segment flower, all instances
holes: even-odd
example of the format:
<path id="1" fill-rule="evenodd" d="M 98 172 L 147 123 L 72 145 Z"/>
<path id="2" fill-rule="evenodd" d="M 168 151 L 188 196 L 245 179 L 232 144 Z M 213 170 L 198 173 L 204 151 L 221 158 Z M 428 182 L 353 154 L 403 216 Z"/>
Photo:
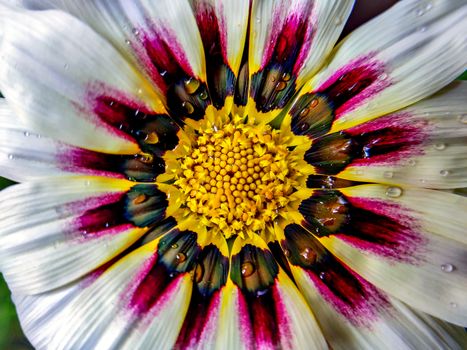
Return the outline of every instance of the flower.
<path id="1" fill-rule="evenodd" d="M 353 1 L 287 0 L 29 1 L 1 5 L 0 84 L 4 97 L 0 110 L 1 174 L 21 183 L 0 192 L 0 267 L 11 289 L 23 328 L 34 347 L 55 349 L 284 348 L 461 348 L 467 337 L 461 326 L 467 326 L 466 220 L 467 198 L 454 192 L 467 185 L 467 144 L 466 83 L 452 82 L 467 67 L 466 6 L 464 0 L 403 1 L 355 31 L 334 47 L 352 7 Z"/>

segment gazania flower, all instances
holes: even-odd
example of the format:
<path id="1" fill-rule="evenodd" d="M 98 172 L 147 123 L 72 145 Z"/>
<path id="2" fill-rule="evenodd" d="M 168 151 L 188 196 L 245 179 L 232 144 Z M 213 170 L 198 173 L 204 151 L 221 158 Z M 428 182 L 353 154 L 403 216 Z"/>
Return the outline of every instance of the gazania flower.
<path id="1" fill-rule="evenodd" d="M 35 347 L 54 349 L 159 349 L 174 348 L 265 349 L 460 348 L 465 345 L 467 320 L 466 199 L 453 190 L 467 186 L 467 84 L 452 82 L 467 66 L 467 7 L 464 0 L 403 1 L 355 31 L 334 47 L 353 5 L 352 1 L 304 0 L 147 0 L 22 1 L 22 6 L 5 5 L 1 8 L 0 81 L 2 95 L 0 119 L 1 174 L 21 183 L 0 192 L 0 265 L 16 304 L 23 329 Z"/>

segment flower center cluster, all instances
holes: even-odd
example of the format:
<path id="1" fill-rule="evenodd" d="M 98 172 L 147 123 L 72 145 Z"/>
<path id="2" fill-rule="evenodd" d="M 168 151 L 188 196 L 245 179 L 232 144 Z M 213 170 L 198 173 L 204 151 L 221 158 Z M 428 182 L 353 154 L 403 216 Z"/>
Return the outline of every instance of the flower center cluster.
<path id="1" fill-rule="evenodd" d="M 230 122 L 223 125 L 220 129 L 213 127 L 198 132 L 195 143 L 191 145 L 191 152 L 180 161 L 180 171 L 174 183 L 185 196 L 184 206 L 197 216 L 201 224 L 220 231 L 226 237 L 237 234 L 243 237 L 253 232 L 263 231 L 278 215 L 281 208 L 285 207 L 289 201 L 289 196 L 294 190 L 293 181 L 295 170 L 290 167 L 289 157 L 291 153 L 281 139 L 280 131 L 272 129 L 269 125 L 258 126 L 241 123 Z"/>

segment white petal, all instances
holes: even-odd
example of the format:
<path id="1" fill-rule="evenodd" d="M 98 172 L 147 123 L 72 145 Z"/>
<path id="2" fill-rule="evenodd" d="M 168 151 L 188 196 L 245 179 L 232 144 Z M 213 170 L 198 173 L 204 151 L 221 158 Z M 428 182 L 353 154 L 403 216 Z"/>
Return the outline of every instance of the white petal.
<path id="1" fill-rule="evenodd" d="M 252 5 L 250 24 L 249 57 L 248 62 L 250 81 L 250 97 L 248 101 L 246 110 L 249 116 L 253 116 L 259 111 L 258 118 L 262 121 L 268 121 L 275 117 L 301 87 L 319 68 L 334 45 L 352 8 L 353 1 L 319 1 L 297 0 L 291 1 L 275 0 L 273 1 L 254 1 Z"/>
<path id="2" fill-rule="evenodd" d="M 448 195 L 461 201 L 457 203 L 460 207 L 454 213 L 432 214 L 435 210 L 406 207 L 404 200 L 405 192 L 409 197 L 412 190 L 376 185 L 364 185 L 340 190 L 353 205 L 390 218 L 387 224 L 398 223 L 405 229 L 393 228 L 395 235 L 403 235 L 403 247 L 395 248 L 390 247 L 391 251 L 386 254 L 373 248 L 382 243 L 356 240 L 343 233 L 319 238 L 323 245 L 352 269 L 369 281 L 389 294 L 420 310 L 450 322 L 466 326 L 467 300 L 465 293 L 467 286 L 467 263 L 465 256 L 467 245 L 445 237 L 459 234 L 449 233 L 451 220 L 460 220 L 461 224 L 460 229 L 466 226 L 464 213 L 466 203 L 461 196 Z M 425 196 L 425 200 L 420 200 L 419 206 L 431 207 L 436 204 Z M 447 208 L 456 208 L 456 204 L 446 201 Z M 433 220 L 424 216 L 423 211 L 434 216 Z M 435 224 L 430 226 L 436 219 L 440 219 Z M 445 201 L 441 196 L 436 199 Z M 400 248 L 406 249 L 405 254 Z M 427 189 L 425 194 L 430 194 Z M 396 252 L 396 256 L 390 255 Z"/>
<path id="3" fill-rule="evenodd" d="M 49 180 L 45 183 L 26 183 L 10 187 L 0 193 L 0 220 L 2 224 L 0 231 L 0 265 L 6 280 L 13 291 L 35 293 L 45 291 L 61 286 L 89 272 L 114 257 L 138 239 L 145 231 L 130 224 L 103 226 L 100 233 L 84 232 L 86 226 L 83 215 L 89 210 L 116 202 L 131 185 L 128 181 L 107 179 L 94 177 L 79 177 L 75 178 L 64 177 Z M 102 219 L 106 220 L 104 214 Z"/>
<path id="4" fill-rule="evenodd" d="M 2 62 L 0 70 L 1 90 L 15 114 L 29 127 L 36 132 L 71 144 L 112 153 L 135 153 L 139 149 L 136 143 L 120 131 L 99 118 L 95 113 L 96 98 L 102 96 L 109 98 L 120 98 L 150 110 L 161 110 L 160 102 L 148 82 L 133 69 L 113 47 L 84 24 L 64 13 L 57 11 L 14 11 L 2 10 L 1 15 L 4 20 L 0 51 Z"/>
<path id="5" fill-rule="evenodd" d="M 436 324 L 431 317 L 425 316 L 426 320 L 421 319 L 401 302 L 390 298 L 386 299 L 386 304 L 373 306 L 379 309 L 374 319 L 369 320 L 367 324 L 356 324 L 352 323 L 336 310 L 325 296 L 319 293 L 313 282 L 303 269 L 293 268 L 293 273 L 299 287 L 316 316 L 326 338 L 333 349 L 391 349 L 395 348 L 402 349 L 419 349 L 423 348 L 430 349 L 436 348 L 443 349 L 461 349 L 461 342 L 466 335 L 457 339 L 442 329 L 441 325 Z M 426 324 L 430 319 L 433 324 Z"/>
<path id="6" fill-rule="evenodd" d="M 377 182 L 435 188 L 456 188 L 467 187 L 467 82 L 456 81 L 445 89 L 427 99 L 421 101 L 407 108 L 349 129 L 345 132 L 358 138 L 361 134 L 366 140 L 374 131 L 374 138 L 366 141 L 370 148 L 377 148 L 379 143 L 390 151 L 379 153 L 374 157 L 353 160 L 338 176 L 346 179 L 364 182 Z"/>
<path id="7" fill-rule="evenodd" d="M 342 41 L 332 54 L 332 58 L 328 65 L 310 81 L 300 94 L 305 94 L 309 92 L 329 93 L 330 89 L 334 89 L 333 96 L 337 93 L 349 93 L 350 97 L 343 98 L 335 110 L 335 120 L 331 131 L 339 131 L 407 106 L 437 91 L 461 74 L 467 65 L 467 42 L 463 34 L 467 29 L 465 18 L 467 11 L 464 1 L 448 0 L 436 2 L 409 0 L 400 2 L 386 12 L 361 27 Z"/>
<path id="8" fill-rule="evenodd" d="M 85 348 L 111 349 L 116 347 L 131 348 L 151 348 L 157 345 L 160 349 L 170 349 L 174 344 L 183 320 L 190 298 L 192 282 L 188 274 L 181 275 L 168 284 L 156 302 L 146 314 L 139 314 L 131 305 L 137 289 L 146 283 L 143 278 L 154 261 L 156 242 L 142 247 L 123 258 L 109 268 L 62 289 L 34 296 L 19 296 L 15 298 L 21 322 L 32 344 L 41 349 L 46 348 L 74 349 Z M 166 283 L 156 279 L 155 283 Z"/>

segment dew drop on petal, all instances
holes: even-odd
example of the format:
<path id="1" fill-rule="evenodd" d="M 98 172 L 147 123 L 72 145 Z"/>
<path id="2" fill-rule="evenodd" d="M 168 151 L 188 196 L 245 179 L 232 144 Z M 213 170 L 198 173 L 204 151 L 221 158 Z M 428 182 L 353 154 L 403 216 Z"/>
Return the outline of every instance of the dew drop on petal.
<path id="1" fill-rule="evenodd" d="M 199 96 L 202 100 L 206 100 L 208 97 L 208 95 L 206 91 L 201 91 L 203 92 L 200 92 Z"/>
<path id="2" fill-rule="evenodd" d="M 316 258 L 316 253 L 311 249 L 307 247 L 300 252 L 300 256 L 304 259 L 307 264 L 311 264 L 315 262 Z"/>
<path id="3" fill-rule="evenodd" d="M 84 183 L 85 186 L 88 187 L 92 184 L 91 183 L 89 180 L 86 180 Z"/>
<path id="4" fill-rule="evenodd" d="M 175 260 L 176 258 L 177 263 L 183 263 L 186 259 L 187 258 L 185 254 L 180 252 L 181 253 L 176 254 Z"/>
<path id="5" fill-rule="evenodd" d="M 200 85 L 200 83 L 197 79 L 191 78 L 189 78 L 184 81 L 185 91 L 189 94 L 194 94 L 198 89 Z"/>
<path id="6" fill-rule="evenodd" d="M 176 243 L 175 243 L 171 245 L 171 248 L 174 249 L 178 248 L 178 244 Z"/>
<path id="7" fill-rule="evenodd" d="M 392 171 L 386 171 L 383 173 L 383 177 L 386 178 L 393 178 L 394 174 Z"/>
<path id="8" fill-rule="evenodd" d="M 277 83 L 276 88 L 277 91 L 281 91 L 285 89 L 287 87 L 287 83 L 283 81 L 281 81 Z"/>
<path id="9" fill-rule="evenodd" d="M 28 137 L 29 135 L 30 137 L 30 133 L 27 131 L 25 131 L 24 134 L 24 136 Z"/>
<path id="10" fill-rule="evenodd" d="M 451 173 L 447 170 L 444 169 L 440 171 L 440 175 L 443 176 L 447 176 Z"/>
<path id="11" fill-rule="evenodd" d="M 252 275 L 255 271 L 255 266 L 250 262 L 246 262 L 242 264 L 241 269 L 241 273 L 243 277 L 248 277 Z"/>
<path id="12" fill-rule="evenodd" d="M 199 283 L 202 280 L 204 272 L 203 266 L 201 264 L 197 264 L 195 270 L 194 274 L 194 278 L 195 282 Z"/>
<path id="13" fill-rule="evenodd" d="M 286 82 L 290 80 L 291 79 L 291 75 L 288 73 L 286 72 L 282 74 L 281 79 Z"/>
<path id="14" fill-rule="evenodd" d="M 321 280 L 325 280 L 327 278 L 327 274 L 325 272 L 321 272 L 319 275 L 319 277 Z"/>
<path id="15" fill-rule="evenodd" d="M 443 143 L 436 143 L 434 146 L 435 149 L 440 151 L 445 149 L 446 147 L 447 146 Z"/>
<path id="16" fill-rule="evenodd" d="M 452 308 L 457 308 L 457 303 L 453 302 L 451 302 L 450 305 Z"/>
<path id="17" fill-rule="evenodd" d="M 284 254 L 286 257 L 290 257 L 291 253 L 290 250 L 286 249 L 284 250 Z"/>
<path id="18" fill-rule="evenodd" d="M 309 110 L 308 108 L 304 108 L 299 114 L 299 117 L 304 117 L 308 114 Z"/>
<path id="19" fill-rule="evenodd" d="M 133 201 L 134 204 L 140 204 L 146 201 L 147 200 L 147 196 L 145 194 L 141 194 L 137 196 Z"/>
<path id="20" fill-rule="evenodd" d="M 452 264 L 446 263 L 448 264 L 442 264 L 441 266 L 441 270 L 444 272 L 448 273 L 452 272 L 455 268 Z"/>
<path id="21" fill-rule="evenodd" d="M 130 43 L 130 40 L 127 39 L 126 41 L 125 39 L 125 43 L 128 45 L 130 45 L 131 41 Z"/>
<path id="22" fill-rule="evenodd" d="M 462 114 L 464 115 L 459 115 L 458 119 L 460 123 L 465 124 L 467 124 L 467 114 Z"/>
<path id="23" fill-rule="evenodd" d="M 194 111 L 194 106 L 189 102 L 186 101 L 182 103 L 182 107 L 185 109 L 188 114 L 192 114 Z"/>
<path id="24" fill-rule="evenodd" d="M 319 103 L 318 99 L 313 99 L 310 103 L 310 107 L 314 108 L 315 107 L 319 104 Z"/>
<path id="25" fill-rule="evenodd" d="M 415 160 L 411 159 L 408 161 L 408 165 L 413 166 L 415 166 L 417 163 Z"/>
<path id="26" fill-rule="evenodd" d="M 69 66 L 66 62 L 63 66 L 66 71 L 69 67 Z"/>
<path id="27" fill-rule="evenodd" d="M 342 21 L 342 17 L 336 17 L 334 22 L 337 26 L 338 25 L 342 24 L 343 20 Z"/>
<path id="28" fill-rule="evenodd" d="M 379 79 L 384 81 L 385 80 L 389 77 L 388 76 L 386 73 L 383 73 L 379 75 Z"/>
<path id="29" fill-rule="evenodd" d="M 386 191 L 386 195 L 389 197 L 396 198 L 401 196 L 402 194 L 402 189 L 399 187 L 388 187 Z"/>

